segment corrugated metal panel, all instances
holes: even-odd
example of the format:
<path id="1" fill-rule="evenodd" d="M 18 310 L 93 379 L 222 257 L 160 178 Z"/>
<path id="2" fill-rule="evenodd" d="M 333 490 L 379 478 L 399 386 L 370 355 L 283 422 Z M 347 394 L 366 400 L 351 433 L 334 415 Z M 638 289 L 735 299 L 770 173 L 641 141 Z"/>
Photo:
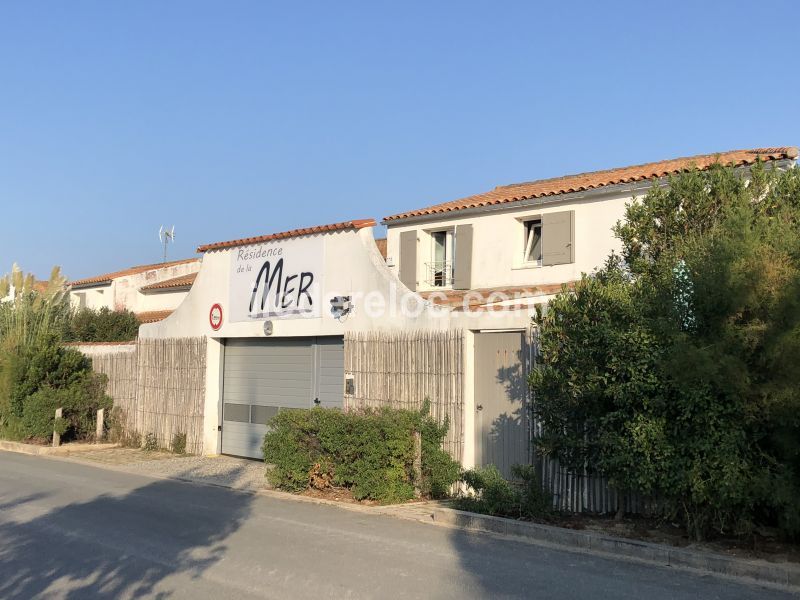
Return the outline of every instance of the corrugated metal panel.
<path id="1" fill-rule="evenodd" d="M 280 339 L 248 338 L 227 340 L 223 372 L 223 407 L 228 406 L 232 420 L 228 420 L 223 409 L 222 453 L 260 458 L 263 438 L 267 431 L 265 421 L 279 408 L 306 409 L 313 407 L 315 398 L 319 398 L 322 406 L 341 407 L 343 402 L 344 369 L 343 339 L 339 337 Z M 249 414 L 249 422 L 243 422 L 245 413 Z"/>
<path id="2" fill-rule="evenodd" d="M 336 337 L 334 338 L 318 338 L 316 347 L 318 359 L 317 378 L 317 396 L 320 406 L 343 408 L 344 388 L 344 338 Z"/>

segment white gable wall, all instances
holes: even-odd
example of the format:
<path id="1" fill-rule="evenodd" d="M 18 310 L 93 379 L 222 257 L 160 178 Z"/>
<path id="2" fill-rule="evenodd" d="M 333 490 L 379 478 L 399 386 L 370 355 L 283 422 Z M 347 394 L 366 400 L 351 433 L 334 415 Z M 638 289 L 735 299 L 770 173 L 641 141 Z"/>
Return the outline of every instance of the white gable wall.
<path id="1" fill-rule="evenodd" d="M 471 316 L 434 306 L 405 288 L 386 265 L 374 242 L 371 227 L 252 245 L 248 248 L 283 246 L 287 252 L 302 249 L 303 245 L 323 241 L 321 316 L 312 318 L 273 318 L 273 337 L 344 335 L 347 331 L 406 330 L 446 330 L 451 328 L 476 329 L 525 329 L 531 319 L 527 311 L 503 311 Z M 235 294 L 231 288 L 232 256 L 240 247 L 209 251 L 204 254 L 201 268 L 192 288 L 180 306 L 166 320 L 140 326 L 140 338 L 206 336 L 208 340 L 204 429 L 204 446 L 206 454 L 220 453 L 220 440 L 223 345 L 223 338 L 265 337 L 263 325 L 267 318 L 256 319 L 251 322 L 231 322 L 232 302 L 249 303 L 251 289 Z M 473 458 L 472 414 L 475 408 L 471 365 L 465 364 L 464 391 L 465 439 L 464 464 L 470 466 Z M 353 313 L 339 321 L 332 315 L 329 299 L 334 296 L 351 296 L 354 304 Z M 209 317 L 212 306 L 217 303 L 223 307 L 223 322 L 218 332 L 212 329 Z M 403 302 L 413 309 L 410 313 L 403 312 Z M 381 302 L 385 303 L 385 310 L 377 310 Z M 469 357 L 470 338 L 468 333 L 467 352 Z"/>

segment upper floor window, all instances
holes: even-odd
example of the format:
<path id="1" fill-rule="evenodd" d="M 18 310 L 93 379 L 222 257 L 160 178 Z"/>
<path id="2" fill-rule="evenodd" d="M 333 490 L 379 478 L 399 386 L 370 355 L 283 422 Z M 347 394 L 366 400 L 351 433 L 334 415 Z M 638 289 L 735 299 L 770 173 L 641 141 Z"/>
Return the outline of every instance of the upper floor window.
<path id="1" fill-rule="evenodd" d="M 525 236 L 525 243 L 523 261 L 528 264 L 542 265 L 542 223 L 540 219 L 535 219 L 524 222 Z"/>
<path id="2" fill-rule="evenodd" d="M 452 229 L 447 230 L 435 231 L 430 233 L 431 245 L 431 258 L 430 262 L 426 263 L 427 271 L 426 283 L 435 287 L 450 287 L 453 283 L 454 233 Z"/>

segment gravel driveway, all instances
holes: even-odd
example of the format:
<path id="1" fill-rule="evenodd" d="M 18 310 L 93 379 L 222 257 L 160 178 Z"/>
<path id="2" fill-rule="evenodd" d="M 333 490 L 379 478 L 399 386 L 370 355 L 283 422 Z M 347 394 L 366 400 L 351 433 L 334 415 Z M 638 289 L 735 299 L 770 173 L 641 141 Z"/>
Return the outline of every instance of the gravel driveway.
<path id="1" fill-rule="evenodd" d="M 241 490 L 254 491 L 262 489 L 270 489 L 265 477 L 265 467 L 263 462 L 224 456 L 179 456 L 164 452 L 147 452 L 137 449 L 123 448 L 110 449 L 84 452 L 70 456 L 71 460 L 101 463 L 116 466 L 125 471 L 146 475 L 178 479 L 223 486 Z"/>

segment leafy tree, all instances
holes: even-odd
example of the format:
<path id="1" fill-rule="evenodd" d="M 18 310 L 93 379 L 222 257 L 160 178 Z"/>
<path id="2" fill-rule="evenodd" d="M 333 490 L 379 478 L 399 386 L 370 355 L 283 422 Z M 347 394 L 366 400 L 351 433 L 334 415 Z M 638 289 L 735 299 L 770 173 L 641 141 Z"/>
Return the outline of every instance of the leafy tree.
<path id="1" fill-rule="evenodd" d="M 117 342 L 128 341 L 136 339 L 140 323 L 133 312 L 127 310 L 113 311 L 103 306 L 98 310 L 83 308 L 77 310 L 72 313 L 69 325 L 65 334 L 65 341 L 82 342 Z"/>
<path id="2" fill-rule="evenodd" d="M 549 304 L 547 316 L 542 320 L 541 347 L 543 366 L 532 372 L 530 381 L 536 393 L 534 413 L 543 426 L 543 433 L 536 441 L 540 451 L 557 456 L 564 465 L 575 472 L 603 473 L 620 494 L 633 489 L 653 492 L 657 488 L 661 462 L 671 454 L 665 439 L 663 420 L 648 410 L 648 406 L 663 403 L 657 365 L 663 353 L 658 341 L 644 324 L 637 301 L 636 288 L 617 256 L 611 256 L 602 270 L 591 276 L 584 276 L 572 293 L 562 293 Z"/>
<path id="3" fill-rule="evenodd" d="M 674 177 L 667 188 L 654 187 L 641 201 L 629 204 L 625 220 L 617 225 L 625 266 L 613 261 L 603 270 L 580 281 L 574 294 L 559 296 L 542 322 L 542 348 L 545 367 L 531 376 L 538 412 L 547 432 L 539 443 L 574 469 L 583 464 L 606 474 L 619 489 L 632 489 L 660 496 L 675 513 L 681 514 L 695 538 L 714 532 L 747 532 L 758 522 L 777 522 L 789 536 L 800 534 L 800 390 L 800 169 L 768 170 L 757 164 L 748 178 L 731 168 L 718 167 Z"/>

